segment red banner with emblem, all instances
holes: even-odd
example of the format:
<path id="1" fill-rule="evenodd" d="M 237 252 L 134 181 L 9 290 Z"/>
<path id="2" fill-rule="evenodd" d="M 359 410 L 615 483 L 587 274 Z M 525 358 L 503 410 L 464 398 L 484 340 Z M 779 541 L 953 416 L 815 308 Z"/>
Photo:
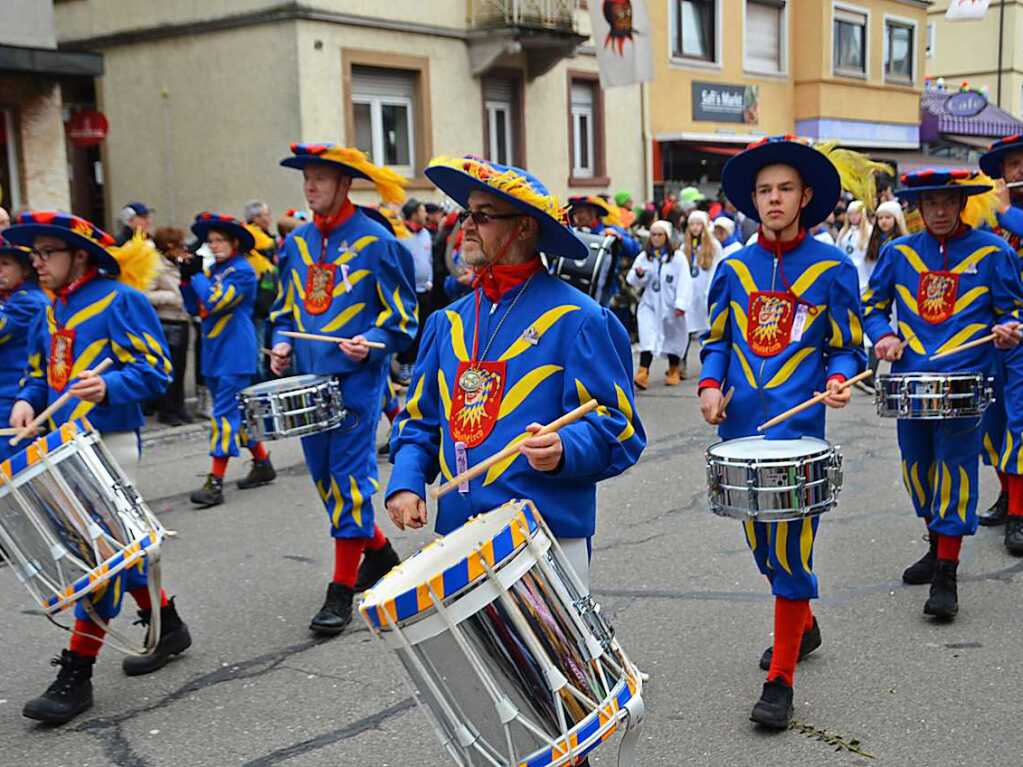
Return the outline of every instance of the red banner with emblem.
<path id="1" fill-rule="evenodd" d="M 791 337 L 795 311 L 795 298 L 787 292 L 769 291 L 755 291 L 750 295 L 748 313 L 747 342 L 753 353 L 761 357 L 775 356 L 787 346 Z"/>
<path id="2" fill-rule="evenodd" d="M 925 321 L 931 324 L 937 324 L 951 317 L 954 312 L 958 291 L 959 275 L 948 271 L 934 271 L 921 273 L 918 288 L 917 302 L 920 315 Z"/>
<path id="3" fill-rule="evenodd" d="M 467 448 L 476 447 L 488 437 L 497 422 L 506 382 L 506 362 L 501 361 L 493 362 L 478 362 L 473 367 L 474 386 L 468 391 L 462 384 L 470 367 L 468 362 L 460 363 L 456 377 L 456 383 L 449 422 L 452 436 L 456 442 L 464 442 Z"/>

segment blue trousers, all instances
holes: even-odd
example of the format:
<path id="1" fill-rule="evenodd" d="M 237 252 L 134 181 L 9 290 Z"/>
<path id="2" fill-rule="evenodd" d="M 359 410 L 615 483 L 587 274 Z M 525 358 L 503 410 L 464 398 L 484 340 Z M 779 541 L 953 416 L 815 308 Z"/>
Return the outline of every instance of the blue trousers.
<path id="1" fill-rule="evenodd" d="M 902 457 L 902 470 L 903 480 L 918 517 L 927 519 L 930 530 L 941 535 L 954 536 L 974 535 L 978 525 L 976 509 L 979 495 L 979 454 L 981 446 L 981 427 L 978 418 L 962 418 L 939 421 L 922 421 L 900 420 L 898 424 L 898 442 Z"/>
<path id="2" fill-rule="evenodd" d="M 813 571 L 813 546 L 819 522 L 819 516 L 788 522 L 766 523 L 750 521 L 743 522 L 746 539 L 759 571 L 769 579 L 773 596 L 793 600 L 805 600 L 818 598 L 818 580 Z"/>
<path id="3" fill-rule="evenodd" d="M 242 424 L 242 415 L 237 396 L 241 390 L 251 385 L 252 375 L 210 376 L 206 375 L 206 384 L 210 392 L 212 403 L 210 455 L 214 457 L 237 457 L 240 453 L 240 447 L 248 447 L 249 440 Z"/>
<path id="4" fill-rule="evenodd" d="M 990 466 L 999 467 L 1007 424 L 1007 409 L 1006 372 L 1000 352 L 993 376 L 994 380 L 993 385 L 995 400 L 985 411 L 982 418 L 981 455 L 984 463 Z"/>
<path id="5" fill-rule="evenodd" d="M 108 622 L 116 617 L 120 612 L 125 593 L 140 587 L 146 587 L 148 583 L 147 566 L 147 560 L 144 558 L 134 566 L 124 570 L 94 592 L 85 598 L 91 600 L 94 608 L 101 619 Z M 92 620 L 82 605 L 82 599 L 75 605 L 75 618 L 81 620 Z"/>

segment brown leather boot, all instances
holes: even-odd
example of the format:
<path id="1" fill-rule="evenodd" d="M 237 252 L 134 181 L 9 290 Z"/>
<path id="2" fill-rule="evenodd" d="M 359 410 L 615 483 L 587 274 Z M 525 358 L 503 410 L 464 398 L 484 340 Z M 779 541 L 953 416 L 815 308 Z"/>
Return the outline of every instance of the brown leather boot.
<path id="1" fill-rule="evenodd" d="M 665 386 L 675 386 L 680 385 L 682 378 L 682 374 L 680 368 L 676 366 L 673 366 L 668 368 L 666 375 L 665 382 Z"/>
<path id="2" fill-rule="evenodd" d="M 634 377 L 634 382 L 637 387 L 642 390 L 646 390 L 649 382 L 649 369 L 645 367 L 639 367 Z"/>

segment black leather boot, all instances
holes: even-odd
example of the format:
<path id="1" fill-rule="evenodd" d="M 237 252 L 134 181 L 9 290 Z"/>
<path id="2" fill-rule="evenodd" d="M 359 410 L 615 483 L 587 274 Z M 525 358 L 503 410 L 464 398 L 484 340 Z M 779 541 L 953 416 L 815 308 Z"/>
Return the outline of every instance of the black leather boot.
<path id="1" fill-rule="evenodd" d="M 355 593 L 360 593 L 371 588 L 394 567 L 400 564 L 401 560 L 389 541 L 380 549 L 372 551 L 367 548 L 364 552 L 364 558 L 359 568 L 356 582 L 354 588 Z"/>
<path id="2" fill-rule="evenodd" d="M 1012 516 L 1007 518 L 1007 523 L 1005 532 L 1004 543 L 1007 549 L 1011 554 L 1019 556 L 1023 554 L 1023 517 Z"/>
<path id="3" fill-rule="evenodd" d="M 237 488 L 244 490 L 260 486 L 271 483 L 276 477 L 276 472 L 268 456 L 266 460 L 262 461 L 256 460 L 253 461 L 248 475 L 237 482 Z"/>
<path id="4" fill-rule="evenodd" d="M 922 585 L 931 583 L 934 576 L 937 559 L 937 536 L 929 531 L 929 550 L 922 558 L 905 569 L 902 575 L 903 582 L 910 585 Z"/>
<path id="5" fill-rule="evenodd" d="M 981 513 L 978 517 L 980 525 L 992 527 L 1001 525 L 1006 523 L 1008 512 L 1008 493 L 1002 490 L 994 504 L 985 512 Z"/>
<path id="6" fill-rule="evenodd" d="M 943 620 L 953 620 L 958 612 L 957 585 L 957 572 L 958 562 L 949 560 L 938 560 L 933 581 L 931 585 L 930 594 L 924 608 L 924 613 Z"/>
<path id="7" fill-rule="evenodd" d="M 816 617 L 814 617 L 812 628 L 804 632 L 801 638 L 799 653 L 797 660 L 798 663 L 821 646 L 822 642 L 821 634 Z M 765 650 L 760 660 L 760 668 L 765 671 L 769 671 L 773 655 L 773 645 Z"/>
<path id="8" fill-rule="evenodd" d="M 191 493 L 190 498 L 191 502 L 203 507 L 208 507 L 223 504 L 224 500 L 223 489 L 223 479 L 211 473 L 207 477 L 206 481 L 200 489 Z"/>
<path id="9" fill-rule="evenodd" d="M 189 648 L 192 642 L 188 628 L 178 614 L 172 597 L 165 606 L 160 609 L 160 636 L 156 647 L 152 654 L 141 656 L 126 656 L 122 662 L 122 669 L 129 677 L 151 673 L 165 666 L 173 656 L 180 654 Z M 151 621 L 151 610 L 140 610 L 138 623 L 148 627 Z"/>
<path id="10" fill-rule="evenodd" d="M 311 621 L 310 628 L 313 632 L 322 635 L 331 636 L 341 634 L 351 620 L 354 590 L 342 584 L 329 583 L 325 602 L 320 610 Z"/>
<path id="11" fill-rule="evenodd" d="M 791 722 L 793 714 L 793 690 L 779 678 L 765 682 L 761 697 L 755 705 L 750 717 L 751 721 L 772 729 L 784 730 L 788 728 Z"/>
<path id="12" fill-rule="evenodd" d="M 56 679 L 41 696 L 27 702 L 23 708 L 23 716 L 35 720 L 50 724 L 64 724 L 93 706 L 92 674 L 95 658 L 83 656 L 65 649 L 59 658 L 51 659 L 51 665 L 61 666 Z"/>

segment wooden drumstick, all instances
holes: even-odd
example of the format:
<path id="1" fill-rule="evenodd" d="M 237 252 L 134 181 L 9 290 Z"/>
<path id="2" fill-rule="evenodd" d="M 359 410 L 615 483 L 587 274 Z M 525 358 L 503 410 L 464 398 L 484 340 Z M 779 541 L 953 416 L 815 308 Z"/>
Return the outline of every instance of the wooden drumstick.
<path id="1" fill-rule="evenodd" d="M 985 336 L 949 349 L 931 356 L 929 359 L 933 361 L 939 359 L 952 355 L 956 353 L 988 343 L 996 339 L 996 334 L 992 333 Z"/>
<path id="2" fill-rule="evenodd" d="M 16 428 L 11 427 L 9 428 L 0 428 L 0 436 L 11 436 L 19 433 L 20 430 Z"/>
<path id="3" fill-rule="evenodd" d="M 468 482 L 486 472 L 490 466 L 519 452 L 520 441 L 516 441 L 494 454 L 464 471 L 438 487 L 430 490 L 431 498 L 438 499 L 463 483 Z M 582 405 L 557 419 L 543 426 L 536 433 L 529 436 L 539 436 L 556 432 L 562 428 L 580 419 L 597 408 L 598 404 L 595 399 L 591 399 Z"/>
<path id="4" fill-rule="evenodd" d="M 757 431 L 761 432 L 784 421 L 797 414 L 824 401 L 830 392 L 825 391 L 770 419 L 757 427 Z M 843 392 L 851 386 L 872 376 L 874 371 L 868 369 L 839 385 L 837 393 Z"/>
<path id="5" fill-rule="evenodd" d="M 67 389 L 61 396 L 39 414 L 28 426 L 16 433 L 8 443 L 12 446 L 29 437 L 46 421 L 72 398 L 71 388 Z M 113 358 L 107 357 L 94 368 L 88 371 L 83 371 L 82 376 L 86 372 L 98 375 L 113 364 Z"/>
<path id="6" fill-rule="evenodd" d="M 1016 182 L 1006 183 L 1004 188 L 1011 189 L 1023 187 L 1023 181 L 1018 181 Z"/>
<path id="7" fill-rule="evenodd" d="M 281 335 L 293 338 L 318 341 L 338 344 L 342 342 L 353 342 L 353 339 L 319 334 L 315 334 L 293 331 L 282 331 Z M 379 342 L 364 340 L 363 345 L 373 349 L 387 349 L 386 345 Z"/>
<path id="8" fill-rule="evenodd" d="M 721 403 L 720 412 L 724 414 L 735 393 L 735 387 L 733 386 L 728 389 Z"/>

